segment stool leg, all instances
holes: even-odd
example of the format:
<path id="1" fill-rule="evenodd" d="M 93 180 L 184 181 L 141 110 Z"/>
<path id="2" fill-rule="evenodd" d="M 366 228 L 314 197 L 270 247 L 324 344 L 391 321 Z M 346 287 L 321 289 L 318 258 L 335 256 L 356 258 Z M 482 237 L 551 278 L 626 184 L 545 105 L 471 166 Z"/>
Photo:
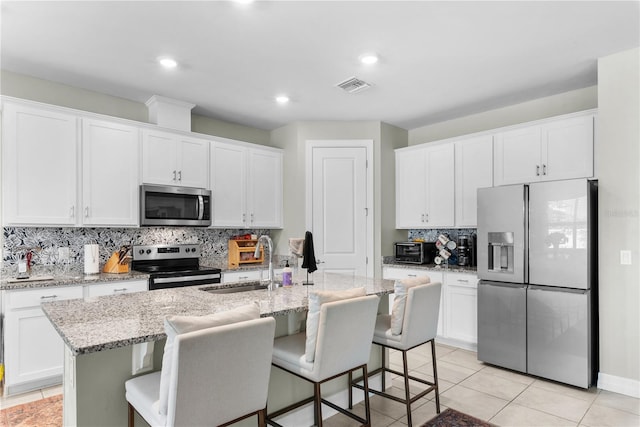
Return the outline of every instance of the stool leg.
<path id="1" fill-rule="evenodd" d="M 382 380 L 381 378 L 382 389 L 383 393 L 386 389 L 386 356 L 385 347 L 381 346 L 379 346 L 381 350 L 381 354 Z"/>
<path id="2" fill-rule="evenodd" d="M 134 425 L 134 410 L 133 406 L 129 403 L 128 404 L 128 427 L 133 427 Z"/>
<path id="3" fill-rule="evenodd" d="M 363 385 L 364 389 L 365 411 L 366 427 L 371 427 L 370 404 L 369 396 L 368 377 L 368 372 L 366 364 L 362 366 L 363 374 Z M 384 376 L 384 370 L 383 373 Z"/>
<path id="4" fill-rule="evenodd" d="M 320 383 L 314 383 L 314 395 L 315 399 L 314 404 L 314 421 L 316 426 L 322 427 L 322 407 L 321 388 Z"/>
<path id="5" fill-rule="evenodd" d="M 348 408 L 351 409 L 353 408 L 353 397 L 352 376 L 352 371 L 349 371 L 348 376 Z"/>
<path id="6" fill-rule="evenodd" d="M 433 373 L 435 388 L 436 407 L 438 415 L 440 412 L 440 406 L 439 391 L 437 371 L 436 361 L 436 357 L 435 340 L 431 340 L 432 360 L 433 369 Z"/>
<path id="7" fill-rule="evenodd" d="M 266 427 L 266 421 L 267 411 L 266 406 L 265 408 L 259 411 L 258 412 L 258 426 L 261 427 Z"/>
<path id="8" fill-rule="evenodd" d="M 403 350 L 402 352 L 403 356 L 403 370 L 404 374 L 405 394 L 405 400 L 407 415 L 407 422 L 409 427 L 412 427 L 411 407 L 409 385 L 409 375 L 407 357 L 407 352 Z"/>

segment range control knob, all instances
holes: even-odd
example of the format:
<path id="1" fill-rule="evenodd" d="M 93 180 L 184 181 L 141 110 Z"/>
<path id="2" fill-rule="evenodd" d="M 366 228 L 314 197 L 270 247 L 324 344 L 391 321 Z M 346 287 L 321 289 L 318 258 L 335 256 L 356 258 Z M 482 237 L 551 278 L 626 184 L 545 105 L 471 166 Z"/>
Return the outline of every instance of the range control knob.
<path id="1" fill-rule="evenodd" d="M 147 249 L 146 252 L 148 254 L 150 254 L 152 252 L 151 249 Z"/>
<path id="2" fill-rule="evenodd" d="M 195 247 L 190 250 L 195 253 L 196 252 L 196 248 Z"/>
<path id="3" fill-rule="evenodd" d="M 139 252 L 140 255 L 144 254 L 144 250 L 142 249 L 140 249 Z"/>

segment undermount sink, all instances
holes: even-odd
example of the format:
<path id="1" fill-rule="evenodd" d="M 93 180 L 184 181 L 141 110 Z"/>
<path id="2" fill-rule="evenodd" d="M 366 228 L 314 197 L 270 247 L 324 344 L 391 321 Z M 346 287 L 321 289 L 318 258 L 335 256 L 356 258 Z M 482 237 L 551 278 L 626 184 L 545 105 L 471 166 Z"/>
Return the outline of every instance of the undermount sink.
<path id="1" fill-rule="evenodd" d="M 253 282 L 231 287 L 216 287 L 202 288 L 201 290 L 211 293 L 219 294 L 244 292 L 256 290 L 264 290 L 268 288 L 268 284 L 262 284 L 258 282 Z"/>

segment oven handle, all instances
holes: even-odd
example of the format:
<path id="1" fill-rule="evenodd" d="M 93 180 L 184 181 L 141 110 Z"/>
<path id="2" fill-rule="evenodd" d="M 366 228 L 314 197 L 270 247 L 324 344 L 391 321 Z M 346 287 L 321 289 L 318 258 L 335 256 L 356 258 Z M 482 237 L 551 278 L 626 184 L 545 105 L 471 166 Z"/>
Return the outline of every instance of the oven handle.
<path id="1" fill-rule="evenodd" d="M 154 278 L 152 282 L 159 284 L 163 283 L 182 282 L 196 281 L 197 280 L 220 279 L 222 274 L 218 273 L 213 274 L 200 275 L 184 276 L 175 277 L 159 278 Z"/>
<path id="2" fill-rule="evenodd" d="M 198 220 L 202 220 L 204 215 L 204 197 L 201 195 L 199 195 L 198 198 Z"/>

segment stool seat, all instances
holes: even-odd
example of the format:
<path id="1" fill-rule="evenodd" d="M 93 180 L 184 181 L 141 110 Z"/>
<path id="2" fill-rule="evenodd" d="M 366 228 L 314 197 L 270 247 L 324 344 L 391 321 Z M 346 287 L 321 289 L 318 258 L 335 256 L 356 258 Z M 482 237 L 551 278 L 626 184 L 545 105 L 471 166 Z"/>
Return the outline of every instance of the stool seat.
<path id="1" fill-rule="evenodd" d="M 272 425 L 279 426 L 275 418 L 307 403 L 314 402 L 314 425 L 322 427 L 322 404 L 327 405 L 367 426 L 371 426 L 368 388 L 368 384 L 365 380 L 365 418 L 360 417 L 322 398 L 320 384 L 359 369 L 367 376 L 367 363 L 369 359 L 379 298 L 373 294 L 372 296 L 350 297 L 345 299 L 322 303 L 319 310 L 319 316 L 313 318 L 318 323 L 317 336 L 310 339 L 303 333 L 276 338 L 274 344 L 272 364 L 277 367 L 314 384 L 314 392 L 312 396 L 269 414 L 267 422 Z M 311 349 L 314 354 L 312 359 L 309 353 L 309 342 L 315 342 Z"/>
<path id="2" fill-rule="evenodd" d="M 413 285 L 403 290 L 406 294 L 406 307 L 402 307 L 404 318 L 398 319 L 392 315 L 382 314 L 377 316 L 372 340 L 374 344 L 380 346 L 382 367 L 369 373 L 370 376 L 382 373 L 382 390 L 369 389 L 370 392 L 401 403 L 405 404 L 407 413 L 407 424 L 412 427 L 411 404 L 430 392 L 434 392 L 435 396 L 437 413 L 440 413 L 440 408 L 435 347 L 435 342 L 441 294 L 441 283 L 433 283 Z M 407 358 L 407 351 L 430 342 L 434 382 L 428 381 L 410 375 Z M 404 379 L 405 396 L 402 398 L 386 393 L 386 371 L 400 376 Z M 386 349 L 393 349 L 402 352 L 403 360 L 403 371 L 400 372 L 387 367 Z M 412 397 L 409 389 L 409 380 L 413 380 L 429 386 L 429 387 Z M 363 378 L 354 380 L 350 379 L 352 386 L 360 389 L 364 388 L 359 383 Z M 399 335 L 394 325 L 402 324 Z"/>
<path id="3" fill-rule="evenodd" d="M 126 398 L 129 405 L 129 427 L 133 426 L 135 411 L 152 426 L 224 426 L 257 414 L 258 423 L 261 427 L 266 425 L 266 408 L 275 326 L 275 318 L 259 318 L 259 307 L 255 305 L 208 316 L 174 316 L 164 320 L 169 342 L 169 327 L 179 327 L 169 345 L 165 349 L 165 362 L 161 371 L 136 377 L 125 382 Z M 164 405 L 162 396 L 168 396 Z"/>

